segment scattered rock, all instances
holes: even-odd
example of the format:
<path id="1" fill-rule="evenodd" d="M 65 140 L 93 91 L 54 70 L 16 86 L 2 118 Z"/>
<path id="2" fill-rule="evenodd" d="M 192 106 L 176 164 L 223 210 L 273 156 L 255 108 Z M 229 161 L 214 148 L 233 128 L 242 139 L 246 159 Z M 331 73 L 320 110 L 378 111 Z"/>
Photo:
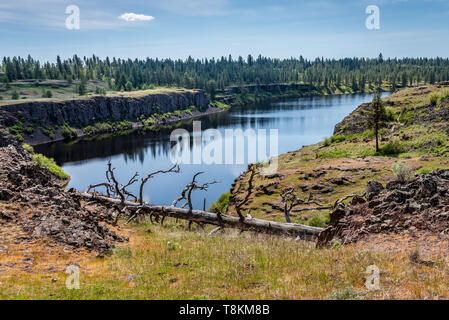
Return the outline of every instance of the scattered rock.
<path id="1" fill-rule="evenodd" d="M 366 192 L 366 196 L 368 200 L 370 200 L 379 194 L 384 188 L 382 184 L 377 181 L 369 181 L 367 185 Z"/>
<path id="2" fill-rule="evenodd" d="M 344 177 L 339 177 L 330 179 L 329 181 L 334 184 L 337 185 L 341 186 L 344 185 L 350 185 L 354 183 L 354 182 L 347 178 L 343 176 Z"/>
<path id="3" fill-rule="evenodd" d="M 279 182 L 272 182 L 270 183 L 261 185 L 257 187 L 257 190 L 261 191 L 263 194 L 270 195 L 277 191 L 276 190 L 279 184 Z"/>
<path id="4" fill-rule="evenodd" d="M 330 185 L 323 183 L 319 183 L 317 184 L 316 184 L 311 187 L 313 189 L 311 190 L 316 190 L 320 192 L 321 193 L 329 193 L 334 191 L 334 188 Z"/>
<path id="5" fill-rule="evenodd" d="M 409 232 L 414 234 L 420 232 L 429 232 L 436 235 L 447 234 L 449 230 L 449 177 L 449 171 L 440 169 L 425 175 L 417 175 L 409 181 L 403 182 L 389 182 L 386 189 L 378 181 L 370 181 L 367 186 L 366 193 L 367 202 L 362 198 L 355 197 L 346 205 L 340 203 L 333 211 L 330 216 L 330 223 L 328 228 L 321 232 L 318 238 L 318 244 L 323 245 L 335 240 L 344 243 L 355 242 L 369 234 Z"/>

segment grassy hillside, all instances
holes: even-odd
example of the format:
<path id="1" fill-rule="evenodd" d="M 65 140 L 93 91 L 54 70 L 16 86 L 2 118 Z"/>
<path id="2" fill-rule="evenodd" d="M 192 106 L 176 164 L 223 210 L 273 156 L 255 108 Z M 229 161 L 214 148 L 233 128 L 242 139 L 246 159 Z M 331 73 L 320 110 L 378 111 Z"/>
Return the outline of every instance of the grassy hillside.
<path id="1" fill-rule="evenodd" d="M 364 114 L 367 104 L 361 106 L 338 125 L 336 134 L 315 145 L 307 146 L 298 151 L 290 152 L 279 157 L 279 168 L 275 176 L 267 177 L 258 176 L 255 181 L 255 189 L 247 206 L 253 216 L 285 222 L 282 210 L 281 196 L 282 190 L 292 187 L 300 198 L 306 199 L 310 197 L 325 206 L 332 206 L 339 199 L 349 194 L 364 192 L 368 181 L 377 180 L 384 183 L 395 179 L 392 169 L 393 163 L 406 162 L 411 171 L 425 173 L 437 168 L 449 168 L 449 101 L 448 96 L 449 84 L 401 90 L 384 99 L 387 111 L 390 115 L 390 121 L 382 131 L 380 140 L 381 149 L 379 153 L 375 153 L 375 138 L 371 130 L 366 130 Z M 292 221 L 317 226 L 325 226 L 328 219 L 330 210 L 293 212 Z M 246 186 L 248 177 L 244 174 L 236 180 L 236 184 L 233 190 L 237 190 L 241 182 Z M 299 210 L 316 207 L 316 205 L 304 205 L 296 207 Z M 437 103 L 432 105 L 431 100 L 436 98 Z M 236 195 L 238 199 L 243 195 Z"/>

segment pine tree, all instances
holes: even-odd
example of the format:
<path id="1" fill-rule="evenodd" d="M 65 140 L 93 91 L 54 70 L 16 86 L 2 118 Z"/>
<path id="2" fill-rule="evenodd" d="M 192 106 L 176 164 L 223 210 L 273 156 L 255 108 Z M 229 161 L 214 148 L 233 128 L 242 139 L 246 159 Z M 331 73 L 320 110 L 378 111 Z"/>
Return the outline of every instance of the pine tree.
<path id="1" fill-rule="evenodd" d="M 385 108 L 381 99 L 380 90 L 378 90 L 371 103 L 368 110 L 367 117 L 367 124 L 374 132 L 376 140 L 376 152 L 379 152 L 379 138 L 378 140 L 379 129 L 383 127 L 385 124 L 387 116 Z"/>

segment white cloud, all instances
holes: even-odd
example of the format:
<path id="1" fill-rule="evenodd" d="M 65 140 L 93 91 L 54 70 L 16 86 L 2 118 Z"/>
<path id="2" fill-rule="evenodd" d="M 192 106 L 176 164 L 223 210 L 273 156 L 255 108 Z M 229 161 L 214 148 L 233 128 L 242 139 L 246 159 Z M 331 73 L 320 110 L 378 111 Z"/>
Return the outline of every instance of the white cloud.
<path id="1" fill-rule="evenodd" d="M 129 13 L 125 13 L 121 15 L 120 14 L 119 18 L 128 22 L 139 21 L 149 21 L 155 19 L 153 18 L 155 17 L 142 14 Z"/>

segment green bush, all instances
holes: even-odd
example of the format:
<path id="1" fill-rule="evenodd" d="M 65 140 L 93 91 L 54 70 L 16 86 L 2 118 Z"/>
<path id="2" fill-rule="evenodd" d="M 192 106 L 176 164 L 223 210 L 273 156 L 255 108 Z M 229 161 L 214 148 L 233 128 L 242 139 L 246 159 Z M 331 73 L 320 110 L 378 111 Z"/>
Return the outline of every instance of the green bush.
<path id="1" fill-rule="evenodd" d="M 23 130 L 23 126 L 21 122 L 17 122 L 14 126 L 10 127 L 9 130 L 13 135 L 17 135 L 22 134 Z"/>
<path id="2" fill-rule="evenodd" d="M 41 154 L 34 154 L 33 157 L 33 161 L 37 162 L 40 166 L 47 168 L 52 174 L 62 179 L 67 179 L 69 176 L 63 171 L 61 167 L 57 165 L 54 159 L 48 158 Z"/>
<path id="3" fill-rule="evenodd" d="M 323 143 L 325 145 L 323 146 L 328 146 L 334 143 L 338 143 L 347 140 L 348 137 L 344 135 L 334 135 L 329 138 L 326 138 Z"/>
<path id="4" fill-rule="evenodd" d="M 439 95 L 435 93 L 432 93 L 429 98 L 430 105 L 432 106 L 436 106 L 438 103 L 439 99 Z"/>
<path id="5" fill-rule="evenodd" d="M 95 89 L 95 93 L 99 95 L 105 95 L 106 93 L 106 89 L 102 88 L 97 86 Z"/>
<path id="6" fill-rule="evenodd" d="M 380 154 L 386 156 L 397 155 L 403 152 L 404 152 L 404 147 L 402 143 L 398 140 L 391 140 L 384 146 L 380 148 Z"/>
<path id="7" fill-rule="evenodd" d="M 397 162 L 392 165 L 392 172 L 395 177 L 398 181 L 404 182 L 408 180 L 409 180 L 410 177 L 412 173 L 412 170 L 407 163 L 403 162 Z"/>
<path id="8" fill-rule="evenodd" d="M 215 203 L 212 203 L 209 209 L 210 212 L 215 212 L 215 209 L 217 209 L 221 211 L 221 212 L 225 212 L 228 205 L 229 204 L 230 192 L 228 192 L 222 194 Z"/>
<path id="9" fill-rule="evenodd" d="M 326 214 L 320 213 L 315 213 L 310 219 L 306 221 L 306 225 L 313 226 L 311 227 L 316 227 L 325 228 L 329 222 L 330 217 L 329 214 L 325 213 Z"/>
<path id="10" fill-rule="evenodd" d="M 46 126 L 41 128 L 42 133 L 46 135 L 52 139 L 54 138 L 54 132 L 52 128 L 50 127 L 46 127 Z"/>
<path id="11" fill-rule="evenodd" d="M 23 142 L 24 140 L 24 138 L 22 134 L 17 134 L 12 137 L 18 142 Z"/>
<path id="12" fill-rule="evenodd" d="M 44 90 L 42 96 L 44 98 L 52 98 L 52 92 L 49 90 Z"/>
<path id="13" fill-rule="evenodd" d="M 23 144 L 22 145 L 23 149 L 24 149 L 32 153 L 34 153 L 34 148 L 30 145 L 25 143 Z"/>
<path id="14" fill-rule="evenodd" d="M 69 126 L 70 125 L 64 124 L 61 128 L 63 137 L 67 140 L 73 140 L 77 138 L 78 136 L 78 135 L 77 131 Z"/>

